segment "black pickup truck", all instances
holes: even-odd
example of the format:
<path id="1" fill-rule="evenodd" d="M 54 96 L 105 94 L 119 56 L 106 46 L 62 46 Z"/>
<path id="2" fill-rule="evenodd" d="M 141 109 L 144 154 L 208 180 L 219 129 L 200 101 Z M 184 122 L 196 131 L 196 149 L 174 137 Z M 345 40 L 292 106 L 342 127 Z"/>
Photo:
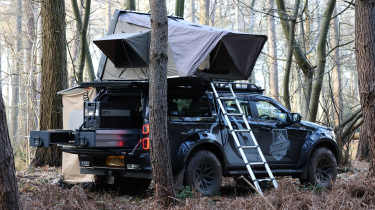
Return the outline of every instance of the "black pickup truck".
<path id="1" fill-rule="evenodd" d="M 149 136 L 148 105 L 148 81 L 99 81 L 97 82 L 80 84 L 82 88 L 91 87 L 96 88 L 97 94 L 94 101 L 84 101 L 84 122 L 78 130 L 59 130 L 31 131 L 30 145 L 36 147 L 48 147 L 52 144 L 71 145 L 63 151 L 79 155 L 80 169 L 82 174 L 96 174 L 96 182 L 108 182 L 132 190 L 145 191 L 151 182 L 152 172 L 149 153 L 151 140 Z M 171 153 L 173 174 L 177 183 L 192 186 L 198 191 L 205 195 L 213 195 L 219 192 L 222 176 L 237 177 L 248 174 L 243 161 L 223 119 L 208 81 L 196 78 L 175 78 L 168 80 L 168 128 Z M 302 183 L 311 183 L 327 187 L 331 187 L 337 175 L 338 149 L 332 129 L 311 122 L 301 121 L 301 116 L 288 110 L 275 100 L 262 94 L 263 90 L 254 85 L 237 86 L 233 85 L 239 100 L 254 134 L 272 171 L 275 176 L 289 176 L 298 177 Z M 255 175 L 261 177 L 267 175 L 264 166 L 253 167 Z M 250 149 L 246 154 L 250 161 L 258 161 Z M 243 123 L 242 118 L 233 117 L 240 128 Z M 245 134 L 239 137 L 245 140 L 250 136 Z M 217 90 L 225 94 L 225 90 Z M 230 110 L 231 104 L 226 105 Z"/>

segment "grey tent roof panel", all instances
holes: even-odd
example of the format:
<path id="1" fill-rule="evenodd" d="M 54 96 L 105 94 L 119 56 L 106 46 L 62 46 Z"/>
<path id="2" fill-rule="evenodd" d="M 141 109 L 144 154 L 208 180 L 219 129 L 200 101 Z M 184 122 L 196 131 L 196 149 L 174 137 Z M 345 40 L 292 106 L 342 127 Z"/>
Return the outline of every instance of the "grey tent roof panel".
<path id="1" fill-rule="evenodd" d="M 173 61 L 174 68 L 177 76 L 183 77 L 195 75 L 199 77 L 221 79 L 244 80 L 248 79 L 251 74 L 257 59 L 267 39 L 265 35 L 255 35 L 233 32 L 202 25 L 193 24 L 181 19 L 169 17 L 168 24 L 168 42 L 169 48 L 168 55 Z M 101 39 L 94 41 L 95 43 L 120 71 L 124 72 L 128 68 L 133 68 L 132 73 L 136 72 L 135 67 L 148 68 L 148 63 L 150 40 L 150 15 L 125 11 L 117 11 L 110 32 L 115 33 L 116 25 L 120 21 L 126 22 L 131 25 L 136 25 L 145 29 L 147 31 L 132 33 L 122 33 L 109 35 Z M 103 78 L 105 72 L 106 62 L 107 58 L 103 58 L 98 73 L 99 78 Z M 207 64 L 202 67 L 203 62 Z"/>

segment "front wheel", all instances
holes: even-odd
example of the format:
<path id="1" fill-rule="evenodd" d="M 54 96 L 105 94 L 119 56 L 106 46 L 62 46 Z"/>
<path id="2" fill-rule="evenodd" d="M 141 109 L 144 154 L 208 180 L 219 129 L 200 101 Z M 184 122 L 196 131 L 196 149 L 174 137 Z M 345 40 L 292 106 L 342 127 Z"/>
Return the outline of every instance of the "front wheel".
<path id="1" fill-rule="evenodd" d="M 220 188 L 222 179 L 222 167 L 220 162 L 216 156 L 212 152 L 205 150 L 201 150 L 203 151 L 199 151 L 193 155 L 188 164 L 185 176 L 185 181 L 186 179 L 188 185 L 202 194 L 208 196 L 216 195 L 220 192 Z"/>
<path id="2" fill-rule="evenodd" d="M 313 154 L 310 160 L 310 162 L 308 168 L 308 179 L 307 181 L 311 184 L 321 187 L 329 189 L 331 189 L 336 179 L 337 173 L 337 162 L 335 157 L 331 150 L 323 147 L 322 148 L 318 148 Z"/>

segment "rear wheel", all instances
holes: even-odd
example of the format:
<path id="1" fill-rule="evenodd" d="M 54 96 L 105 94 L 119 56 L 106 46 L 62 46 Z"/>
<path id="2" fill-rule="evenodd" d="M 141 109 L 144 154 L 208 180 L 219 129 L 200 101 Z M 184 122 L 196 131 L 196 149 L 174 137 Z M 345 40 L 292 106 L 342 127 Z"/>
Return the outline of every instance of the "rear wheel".
<path id="1" fill-rule="evenodd" d="M 310 160 L 310 163 L 308 169 L 308 179 L 307 181 L 311 184 L 321 187 L 329 189 L 332 188 L 333 185 L 336 179 L 337 173 L 337 162 L 335 157 L 331 150 L 323 147 L 322 148 L 318 148 L 313 154 Z"/>
<path id="2" fill-rule="evenodd" d="M 206 196 L 210 196 L 215 195 L 219 193 L 222 179 L 222 167 L 220 162 L 216 156 L 212 152 L 205 150 L 201 150 L 203 151 L 199 151 L 193 155 L 188 164 L 185 176 L 185 179 L 190 186 L 197 191 Z"/>

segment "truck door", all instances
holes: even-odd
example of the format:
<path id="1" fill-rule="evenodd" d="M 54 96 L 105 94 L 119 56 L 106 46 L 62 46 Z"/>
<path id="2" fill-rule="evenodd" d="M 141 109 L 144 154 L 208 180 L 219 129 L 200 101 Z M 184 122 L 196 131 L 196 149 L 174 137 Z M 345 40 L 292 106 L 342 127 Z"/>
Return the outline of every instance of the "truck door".
<path id="1" fill-rule="evenodd" d="M 288 125 L 287 119 L 288 113 L 286 109 L 266 98 L 260 98 L 251 100 L 250 104 L 252 113 L 254 117 L 248 121 L 253 129 L 254 134 L 268 162 L 275 168 L 289 167 L 296 164 L 298 157 L 296 156 L 299 145 L 302 145 L 304 139 L 298 138 L 294 138 L 296 135 L 296 129 L 292 129 L 293 126 Z"/>

